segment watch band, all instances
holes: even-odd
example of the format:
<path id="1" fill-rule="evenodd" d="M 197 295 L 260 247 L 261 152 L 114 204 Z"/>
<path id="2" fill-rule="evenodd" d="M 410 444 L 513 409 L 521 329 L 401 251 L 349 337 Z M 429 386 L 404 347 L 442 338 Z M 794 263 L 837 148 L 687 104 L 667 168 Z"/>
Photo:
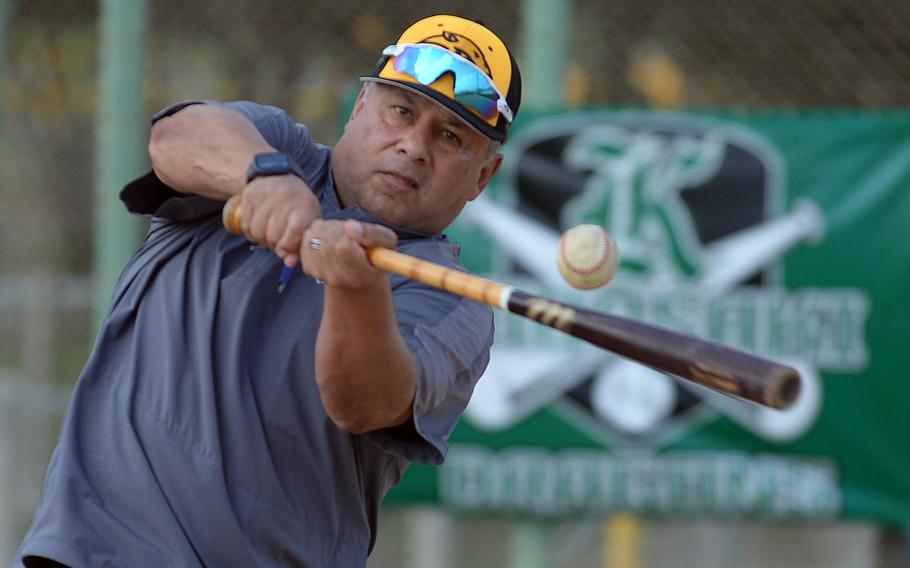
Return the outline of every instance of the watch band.
<path id="1" fill-rule="evenodd" d="M 288 154 L 281 152 L 268 152 L 255 155 L 247 171 L 246 183 L 249 183 L 258 177 L 289 174 L 293 174 L 297 176 L 306 183 L 305 175 L 299 166 Z"/>

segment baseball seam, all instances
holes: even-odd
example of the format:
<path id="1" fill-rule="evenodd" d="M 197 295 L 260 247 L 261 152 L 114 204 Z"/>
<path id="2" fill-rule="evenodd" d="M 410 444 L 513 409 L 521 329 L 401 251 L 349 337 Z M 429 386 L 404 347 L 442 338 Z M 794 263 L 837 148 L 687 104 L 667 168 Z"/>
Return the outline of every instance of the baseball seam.
<path id="1" fill-rule="evenodd" d="M 602 269 L 608 261 L 611 251 L 610 242 L 605 233 L 603 233 L 604 248 L 604 252 L 598 262 L 590 267 L 584 268 L 576 266 L 569 260 L 566 249 L 566 241 L 569 239 L 562 239 L 560 242 L 559 253 L 566 266 L 573 272 L 583 275 L 590 275 Z"/>

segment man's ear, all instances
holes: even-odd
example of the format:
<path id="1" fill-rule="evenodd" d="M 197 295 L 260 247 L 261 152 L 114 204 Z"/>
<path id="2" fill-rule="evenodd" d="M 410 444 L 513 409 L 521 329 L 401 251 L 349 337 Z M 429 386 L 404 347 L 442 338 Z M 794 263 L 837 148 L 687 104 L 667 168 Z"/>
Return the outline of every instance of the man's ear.
<path id="1" fill-rule="evenodd" d="M 498 172 L 503 160 L 503 154 L 496 152 L 494 156 L 487 160 L 486 164 L 482 168 L 479 174 L 477 182 L 476 191 L 473 195 L 469 197 L 469 200 L 473 200 L 481 194 L 494 175 Z"/>
<path id="2" fill-rule="evenodd" d="M 369 83 L 364 83 L 361 87 L 361 89 L 358 95 L 353 108 L 350 114 L 348 119 L 348 123 L 361 111 L 364 103 L 363 102 L 365 98 L 370 85 Z"/>

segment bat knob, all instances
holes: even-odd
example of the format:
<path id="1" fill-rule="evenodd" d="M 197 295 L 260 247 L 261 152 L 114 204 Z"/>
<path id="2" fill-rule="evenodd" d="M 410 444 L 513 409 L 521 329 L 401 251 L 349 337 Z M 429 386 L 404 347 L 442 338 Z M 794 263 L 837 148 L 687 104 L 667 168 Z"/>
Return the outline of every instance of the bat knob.
<path id="1" fill-rule="evenodd" d="M 802 381 L 798 371 L 790 367 L 785 366 L 782 371 L 771 384 L 773 385 L 773 394 L 770 396 L 769 405 L 775 408 L 783 410 L 792 405 L 800 394 Z"/>
<path id="2" fill-rule="evenodd" d="M 241 221 L 241 209 L 242 197 L 238 194 L 232 196 L 225 204 L 222 211 L 222 221 L 224 226 L 230 233 L 237 234 L 242 234 Z"/>

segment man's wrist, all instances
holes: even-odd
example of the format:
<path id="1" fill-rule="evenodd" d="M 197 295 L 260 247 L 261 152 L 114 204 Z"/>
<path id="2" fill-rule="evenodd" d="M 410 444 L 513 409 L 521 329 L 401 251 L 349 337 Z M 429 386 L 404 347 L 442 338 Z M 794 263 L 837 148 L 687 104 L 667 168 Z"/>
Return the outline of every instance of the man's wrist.
<path id="1" fill-rule="evenodd" d="M 248 184 L 258 177 L 290 174 L 295 175 L 306 183 L 306 181 L 304 173 L 297 163 L 288 154 L 280 152 L 267 152 L 255 155 L 247 171 L 246 182 Z"/>

